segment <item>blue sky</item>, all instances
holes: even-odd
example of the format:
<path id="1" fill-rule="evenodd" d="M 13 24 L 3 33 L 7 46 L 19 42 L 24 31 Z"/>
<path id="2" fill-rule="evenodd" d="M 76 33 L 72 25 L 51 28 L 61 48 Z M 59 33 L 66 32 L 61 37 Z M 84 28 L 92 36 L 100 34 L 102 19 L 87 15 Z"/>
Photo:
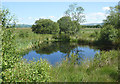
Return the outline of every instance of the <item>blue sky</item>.
<path id="1" fill-rule="evenodd" d="M 10 12 L 13 14 L 15 14 L 19 22 L 17 23 L 22 24 L 34 24 L 35 20 L 38 20 L 40 18 L 50 19 L 54 21 L 56 21 L 61 18 L 64 14 L 64 12 L 69 8 L 67 7 L 71 4 L 75 2 L 14 2 L 14 0 L 12 1 L 7 2 L 7 0 L 6 1 L 4 0 L 2 3 L 2 7 L 9 8 Z M 107 11 L 108 11 L 110 6 L 113 6 L 118 5 L 118 1 L 114 2 L 110 1 L 112 2 L 77 2 L 78 6 L 82 6 L 83 7 L 85 11 L 84 11 L 86 18 L 87 22 L 85 22 L 85 24 L 88 23 L 101 23 L 104 18 L 105 20 L 106 12 Z"/>

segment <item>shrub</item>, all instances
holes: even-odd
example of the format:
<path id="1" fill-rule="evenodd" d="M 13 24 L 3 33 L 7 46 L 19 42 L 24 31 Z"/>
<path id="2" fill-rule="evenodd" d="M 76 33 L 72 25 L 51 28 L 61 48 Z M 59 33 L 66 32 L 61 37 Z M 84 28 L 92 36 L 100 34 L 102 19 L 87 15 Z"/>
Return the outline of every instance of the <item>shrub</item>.
<path id="1" fill-rule="evenodd" d="M 15 35 L 13 35 L 13 29 L 7 29 L 3 28 L 4 34 L 3 32 L 2 39 L 2 53 L 3 51 L 2 58 L 2 69 L 3 71 L 8 68 L 14 67 L 14 63 L 19 61 L 19 57 L 21 56 L 17 55 L 19 54 L 15 52 L 16 43 L 15 42 Z"/>
<path id="2" fill-rule="evenodd" d="M 116 63 L 116 61 L 119 55 L 119 52 L 114 50 L 112 50 L 105 52 L 106 51 L 101 51 L 99 55 L 97 52 L 95 55 L 93 64 L 98 67 L 101 67 L 106 65 L 110 65 Z M 112 60 L 112 64 L 111 62 Z"/>
<path id="3" fill-rule="evenodd" d="M 40 59 L 40 61 L 35 62 L 31 61 L 29 64 L 27 61 L 21 61 L 18 63 L 16 63 L 14 68 L 7 69 L 3 74 L 4 80 L 6 82 L 47 82 L 51 79 L 50 78 L 49 74 L 50 66 L 45 60 Z"/>
<path id="4" fill-rule="evenodd" d="M 47 19 L 40 19 L 36 21 L 34 25 L 32 25 L 32 31 L 39 34 L 54 34 L 59 33 L 59 24 L 55 22 L 51 21 L 53 20 Z"/>
<path id="5" fill-rule="evenodd" d="M 100 34 L 99 41 L 101 41 L 103 43 L 108 43 L 106 44 L 114 42 L 116 40 L 118 32 L 112 25 L 106 25 L 105 27 L 101 29 Z"/>

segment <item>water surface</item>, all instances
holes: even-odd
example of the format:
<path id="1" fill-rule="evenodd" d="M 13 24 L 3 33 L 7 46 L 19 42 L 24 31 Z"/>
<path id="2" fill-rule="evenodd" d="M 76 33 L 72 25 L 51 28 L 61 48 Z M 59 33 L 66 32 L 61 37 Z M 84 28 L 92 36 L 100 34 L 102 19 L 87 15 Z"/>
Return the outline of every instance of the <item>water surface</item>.
<path id="1" fill-rule="evenodd" d="M 57 63 L 61 63 L 61 61 L 67 57 L 70 58 L 71 54 L 74 53 L 74 54 L 80 56 L 78 57 L 82 59 L 80 60 L 89 59 L 93 59 L 95 55 L 98 51 L 99 54 L 100 50 L 92 46 L 86 45 L 79 45 L 75 43 L 64 43 L 58 42 L 54 42 L 52 43 L 44 43 L 34 48 L 26 54 L 23 56 L 23 58 L 28 60 L 29 61 L 34 59 L 36 61 L 41 58 L 44 59 L 46 59 L 50 64 L 55 65 Z"/>

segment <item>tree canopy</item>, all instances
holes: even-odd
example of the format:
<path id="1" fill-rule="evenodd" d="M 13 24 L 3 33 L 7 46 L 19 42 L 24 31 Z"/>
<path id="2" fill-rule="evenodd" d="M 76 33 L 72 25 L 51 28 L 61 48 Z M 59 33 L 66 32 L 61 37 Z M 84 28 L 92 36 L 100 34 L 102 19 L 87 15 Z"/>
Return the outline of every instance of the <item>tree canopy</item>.
<path id="1" fill-rule="evenodd" d="M 120 12 L 119 14 L 120 7 L 118 6 L 114 6 L 116 7 L 110 7 L 110 10 L 108 12 L 109 15 L 107 17 L 105 21 L 104 19 L 104 26 L 110 24 L 114 26 L 116 28 L 120 28 L 120 22 L 119 17 L 120 19 Z"/>
<path id="2" fill-rule="evenodd" d="M 65 16 L 61 18 L 57 21 L 59 23 L 60 33 L 63 32 L 69 34 L 74 34 L 79 31 L 80 27 L 80 25 L 77 21 L 73 21 L 72 22 L 71 17 L 67 16 Z"/>
<path id="3" fill-rule="evenodd" d="M 54 34 L 59 33 L 59 24 L 55 22 L 51 21 L 53 20 L 47 19 L 40 19 L 36 21 L 34 25 L 32 25 L 32 31 L 36 33 L 43 34 Z"/>
<path id="4" fill-rule="evenodd" d="M 65 11 L 65 16 L 67 16 L 71 17 L 72 20 L 77 21 L 80 23 L 86 22 L 85 21 L 85 16 L 83 12 L 84 12 L 84 10 L 81 6 L 77 6 L 77 4 L 71 4 L 70 6 L 69 4 L 69 8 Z"/>

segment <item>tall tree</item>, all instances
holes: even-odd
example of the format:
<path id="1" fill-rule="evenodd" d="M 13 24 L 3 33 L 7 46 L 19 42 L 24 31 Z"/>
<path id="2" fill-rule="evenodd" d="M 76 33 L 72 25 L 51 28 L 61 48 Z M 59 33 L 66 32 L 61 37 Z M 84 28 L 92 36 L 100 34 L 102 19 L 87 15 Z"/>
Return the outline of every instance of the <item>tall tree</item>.
<path id="1" fill-rule="evenodd" d="M 114 7 L 110 7 L 110 10 L 108 12 L 109 15 L 107 17 L 105 21 L 104 19 L 104 26 L 110 24 L 114 26 L 114 27 L 119 29 L 120 27 L 120 18 L 119 20 L 120 16 L 120 12 L 119 14 L 120 6 L 116 6 Z"/>
<path id="2" fill-rule="evenodd" d="M 85 16 L 83 12 L 84 12 L 84 10 L 81 6 L 77 6 L 77 4 L 71 4 L 70 6 L 69 4 L 69 8 L 65 11 L 65 16 L 67 16 L 71 17 L 72 20 L 77 21 L 80 23 L 86 22 L 85 21 Z"/>

